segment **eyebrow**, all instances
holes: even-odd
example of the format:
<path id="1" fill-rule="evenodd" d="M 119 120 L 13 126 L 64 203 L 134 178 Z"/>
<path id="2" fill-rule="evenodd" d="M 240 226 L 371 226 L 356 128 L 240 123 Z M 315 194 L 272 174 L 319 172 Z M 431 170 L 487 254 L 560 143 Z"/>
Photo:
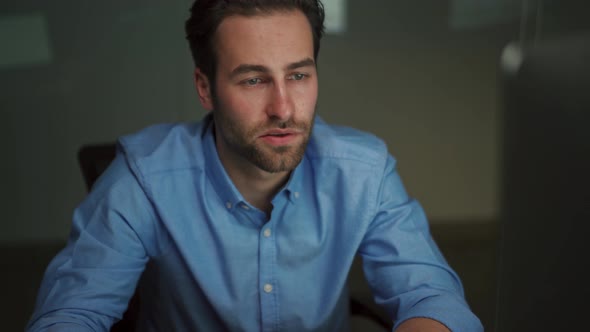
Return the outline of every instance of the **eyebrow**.
<path id="1" fill-rule="evenodd" d="M 230 77 L 232 78 L 239 75 L 251 72 L 268 73 L 271 71 L 268 67 L 262 65 L 248 64 L 242 64 L 237 67 L 230 73 Z M 285 67 L 286 70 L 292 70 L 304 67 L 311 66 L 315 66 L 315 61 L 309 57 L 304 59 L 290 64 Z"/>
<path id="2" fill-rule="evenodd" d="M 310 58 L 307 58 L 300 61 L 290 64 L 285 68 L 288 70 L 292 70 L 304 67 L 311 66 L 315 66 L 315 62 L 314 60 Z"/>

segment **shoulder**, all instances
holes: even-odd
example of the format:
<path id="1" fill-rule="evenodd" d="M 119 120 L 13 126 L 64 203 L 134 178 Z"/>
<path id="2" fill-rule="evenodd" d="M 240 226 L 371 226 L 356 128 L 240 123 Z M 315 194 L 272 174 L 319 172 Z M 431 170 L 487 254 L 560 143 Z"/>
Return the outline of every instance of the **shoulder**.
<path id="1" fill-rule="evenodd" d="M 183 123 L 173 123 L 153 125 L 133 134 L 128 135 L 121 137 L 118 141 L 119 149 L 124 155 L 131 168 L 144 174 L 165 171 L 173 169 L 182 169 L 198 167 L 202 166 L 203 160 L 202 141 L 209 123 L 207 119 L 201 122 Z"/>
<path id="2" fill-rule="evenodd" d="M 348 127 L 328 124 L 317 116 L 308 147 L 307 154 L 308 158 L 315 160 L 331 160 L 344 162 L 347 161 L 358 164 L 365 164 L 368 166 L 383 166 L 387 160 L 388 154 L 388 150 L 384 141 L 372 134 Z"/>

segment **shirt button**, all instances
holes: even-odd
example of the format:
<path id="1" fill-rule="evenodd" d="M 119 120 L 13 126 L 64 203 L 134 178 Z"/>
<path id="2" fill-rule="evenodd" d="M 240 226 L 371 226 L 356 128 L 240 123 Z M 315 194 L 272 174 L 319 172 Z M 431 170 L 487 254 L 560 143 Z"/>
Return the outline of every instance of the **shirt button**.
<path id="1" fill-rule="evenodd" d="M 266 228 L 268 229 L 265 229 L 263 233 L 266 238 L 267 236 L 267 238 L 271 236 L 271 232 L 270 228 Z"/>
<path id="2" fill-rule="evenodd" d="M 299 192 L 294 192 L 294 194 L 295 198 L 299 198 L 300 195 Z"/>
<path id="3" fill-rule="evenodd" d="M 232 207 L 232 203 L 231 202 L 227 202 L 226 205 L 227 209 L 231 209 Z"/>
<path id="4" fill-rule="evenodd" d="M 242 204 L 241 207 L 245 210 L 249 210 L 250 209 L 246 204 Z"/>
<path id="5" fill-rule="evenodd" d="M 265 284 L 264 287 L 264 291 L 267 293 L 271 293 L 273 289 L 273 286 L 270 284 Z"/>

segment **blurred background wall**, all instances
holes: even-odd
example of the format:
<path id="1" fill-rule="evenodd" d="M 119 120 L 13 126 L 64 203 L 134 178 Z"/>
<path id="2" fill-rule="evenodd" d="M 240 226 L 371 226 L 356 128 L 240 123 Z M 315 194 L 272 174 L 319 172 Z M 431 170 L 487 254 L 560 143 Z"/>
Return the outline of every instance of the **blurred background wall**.
<path id="1" fill-rule="evenodd" d="M 410 193 L 422 202 L 433 226 L 450 225 L 450 233 L 465 237 L 464 229 L 492 233 L 499 210 L 502 123 L 498 65 L 503 48 L 509 41 L 545 39 L 589 29 L 587 1 L 515 0 L 492 1 L 442 0 L 343 0 L 346 28 L 339 32 L 328 34 L 323 41 L 319 60 L 320 82 L 319 114 L 327 121 L 352 126 L 372 132 L 384 139 L 399 162 L 398 167 Z M 18 248 L 63 244 L 69 232 L 72 211 L 85 195 L 85 189 L 76 159 L 77 150 L 84 144 L 114 141 L 118 136 L 138 130 L 152 123 L 197 120 L 204 115 L 192 85 L 193 64 L 184 37 L 183 24 L 192 0 L 99 1 L 62 0 L 58 1 L 4 0 L 0 4 L 0 149 L 2 156 L 0 167 L 0 246 L 14 261 L 2 261 L 12 271 L 26 268 Z M 27 290 L 28 297 L 34 297 L 40 272 L 46 263 L 43 249 L 34 249 L 30 259 L 40 264 Z M 486 308 L 493 308 L 492 285 L 487 285 L 486 302 Z M 494 253 L 495 237 L 482 237 L 490 241 L 486 253 Z M 487 266 L 490 270 L 495 264 L 491 255 Z M 14 271 L 11 280 L 23 279 Z M 471 262 L 481 260 L 479 256 L 470 256 Z M 466 260 L 449 257 L 458 264 Z M 493 313 L 487 313 L 486 320 L 493 320 Z M 443 244 L 455 241 L 440 239 Z"/>
<path id="2" fill-rule="evenodd" d="M 0 8 L 0 20 L 20 20 L 42 27 L 35 32 L 29 23 L 20 27 L 2 47 L 24 43 L 23 54 L 40 44 L 47 44 L 44 55 L 27 63 L 6 64 L 0 68 L 0 108 L 3 119 L 2 142 L 1 202 L 5 217 L 0 224 L 0 242 L 51 241 L 67 237 L 72 210 L 86 194 L 75 157 L 77 149 L 83 144 L 109 141 L 153 123 L 198 119 L 203 116 L 192 82 L 192 61 L 184 38 L 183 25 L 191 1 L 80 1 L 66 0 L 49 2 L 4 0 Z M 512 25 L 452 29 L 450 13 L 453 3 L 446 1 L 351 1 L 347 5 L 347 27 L 343 33 L 326 35 L 319 58 L 320 78 L 319 114 L 329 121 L 354 126 L 374 133 L 383 138 L 399 161 L 399 168 L 411 193 L 420 199 L 432 220 L 454 220 L 469 221 L 493 219 L 497 213 L 498 114 L 496 69 L 500 52 L 506 42 L 517 37 L 518 30 Z"/>

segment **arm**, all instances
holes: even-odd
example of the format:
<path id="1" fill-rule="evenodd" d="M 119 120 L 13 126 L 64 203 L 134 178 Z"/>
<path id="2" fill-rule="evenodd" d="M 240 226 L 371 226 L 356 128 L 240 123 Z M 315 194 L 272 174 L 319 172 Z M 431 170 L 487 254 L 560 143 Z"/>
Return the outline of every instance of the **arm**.
<path id="1" fill-rule="evenodd" d="M 474 332 L 483 330 L 478 318 L 471 312 L 464 298 L 463 289 L 458 276 L 448 265 L 430 235 L 427 219 L 420 205 L 415 201 L 409 198 L 395 169 L 395 160 L 389 155 L 383 174 L 373 219 L 368 228 L 358 251 L 362 258 L 364 271 L 377 303 L 381 305 L 389 312 L 395 322 L 394 331 L 429 331 L 427 325 L 432 325 L 432 331 Z M 426 324 L 422 330 L 421 324 Z"/>
<path id="2" fill-rule="evenodd" d="M 149 242 L 149 225 L 152 224 L 153 214 L 148 201 L 136 180 L 131 174 L 123 157 L 119 155 L 85 200 L 74 212 L 72 229 L 66 246 L 50 263 L 45 273 L 38 295 L 34 312 L 27 326 L 27 331 L 107 331 L 113 323 L 121 317 L 125 309 L 148 259 L 149 248 L 143 244 Z"/>
<path id="3" fill-rule="evenodd" d="M 412 318 L 405 321 L 399 325 L 395 332 L 449 332 L 451 331 L 442 324 L 434 320 L 426 318 Z"/>

